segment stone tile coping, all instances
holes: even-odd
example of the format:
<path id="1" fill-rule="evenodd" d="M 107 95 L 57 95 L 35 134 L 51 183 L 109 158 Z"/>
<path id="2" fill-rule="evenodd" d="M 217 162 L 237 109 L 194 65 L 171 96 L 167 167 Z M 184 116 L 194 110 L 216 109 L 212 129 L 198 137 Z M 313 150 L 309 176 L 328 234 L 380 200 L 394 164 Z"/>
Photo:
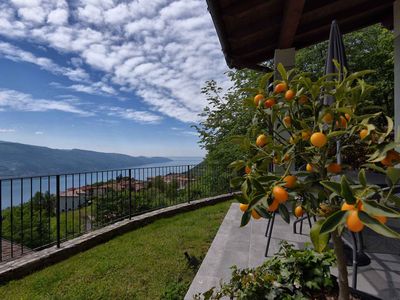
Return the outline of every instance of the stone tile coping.
<path id="1" fill-rule="evenodd" d="M 230 193 L 208 198 L 183 203 L 168 207 L 163 208 L 132 217 L 131 219 L 126 219 L 82 235 L 78 237 L 62 243 L 59 249 L 55 246 L 31 253 L 11 261 L 0 264 L 0 285 L 8 281 L 20 278 L 44 267 L 66 259 L 73 255 L 91 248 L 107 241 L 118 235 L 125 233 L 150 223 L 158 219 L 175 215 L 182 212 L 194 210 L 201 207 L 218 203 L 232 198 L 235 193 Z"/>

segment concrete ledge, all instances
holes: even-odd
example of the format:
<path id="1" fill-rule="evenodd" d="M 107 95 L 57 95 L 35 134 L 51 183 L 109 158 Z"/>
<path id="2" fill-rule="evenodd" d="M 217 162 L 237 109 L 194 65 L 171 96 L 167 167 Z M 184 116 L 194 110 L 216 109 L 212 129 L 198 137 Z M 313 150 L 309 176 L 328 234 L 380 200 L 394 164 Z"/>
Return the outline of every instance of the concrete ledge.
<path id="1" fill-rule="evenodd" d="M 155 221 L 162 218 L 173 216 L 180 213 L 194 210 L 201 207 L 211 205 L 231 199 L 235 193 L 231 193 L 193 201 L 189 203 L 184 203 L 156 210 L 150 212 L 135 216 L 130 219 L 126 219 L 96 230 L 90 232 L 76 238 L 67 241 L 61 244 L 60 249 L 55 246 L 39 251 L 31 253 L 12 261 L 0 265 L 0 284 L 23 277 L 33 272 L 55 263 L 66 259 L 78 253 L 110 240 L 114 237 L 144 226 Z"/>

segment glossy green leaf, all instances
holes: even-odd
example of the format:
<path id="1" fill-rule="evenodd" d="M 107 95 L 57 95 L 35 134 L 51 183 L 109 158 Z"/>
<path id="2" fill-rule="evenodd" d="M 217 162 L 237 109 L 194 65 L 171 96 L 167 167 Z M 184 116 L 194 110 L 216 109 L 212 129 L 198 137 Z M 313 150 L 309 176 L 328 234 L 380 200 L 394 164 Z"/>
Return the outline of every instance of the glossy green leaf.
<path id="1" fill-rule="evenodd" d="M 400 168 L 390 167 L 388 167 L 387 170 L 387 176 L 393 185 L 395 185 L 399 182 L 400 178 Z"/>
<path id="2" fill-rule="evenodd" d="M 358 178 L 361 185 L 365 187 L 367 184 L 366 176 L 365 171 L 365 169 L 361 169 L 358 174 Z"/>
<path id="3" fill-rule="evenodd" d="M 324 222 L 324 220 L 320 220 L 313 224 L 313 225 L 310 231 L 310 237 L 314 247 L 315 251 L 319 252 L 320 253 L 324 251 L 327 247 L 330 237 L 329 233 L 321 234 L 320 233 L 322 225 Z"/>
<path id="4" fill-rule="evenodd" d="M 346 214 L 347 216 L 347 211 L 340 211 L 342 210 L 338 211 L 329 216 L 323 223 L 321 227 L 320 234 L 324 234 L 329 233 L 333 231 L 342 223 L 344 223 L 345 219 Z"/>
<path id="5" fill-rule="evenodd" d="M 320 184 L 325 187 L 325 188 L 338 195 L 341 195 L 341 184 L 337 182 L 331 181 L 321 181 Z"/>
<path id="6" fill-rule="evenodd" d="M 280 204 L 279 207 L 279 212 L 282 218 L 285 222 L 289 224 L 290 222 L 290 217 L 289 212 L 287 208 L 284 204 Z"/>
<path id="7" fill-rule="evenodd" d="M 250 220 L 251 218 L 251 212 L 252 211 L 248 210 L 247 211 L 243 213 L 241 220 L 241 224 L 240 227 L 246 226 Z"/>
<path id="8" fill-rule="evenodd" d="M 353 194 L 353 192 L 346 177 L 347 176 L 342 176 L 341 181 L 341 196 L 345 199 L 348 204 L 354 204 L 356 203 L 356 199 Z"/>
<path id="9" fill-rule="evenodd" d="M 366 213 L 362 211 L 359 211 L 358 215 L 363 224 L 364 224 L 371 229 L 376 232 L 382 235 L 387 237 L 400 239 L 400 234 L 380 222 L 376 219 L 370 216 Z"/>
<path id="10" fill-rule="evenodd" d="M 388 207 L 382 205 L 373 200 L 365 200 L 367 201 L 363 201 L 364 212 L 365 211 L 369 214 L 375 216 L 384 216 L 394 218 L 400 218 L 400 213 Z"/>
<path id="11" fill-rule="evenodd" d="M 230 180 L 230 186 L 235 189 L 239 188 L 242 184 L 244 180 L 243 177 L 235 177 Z"/>
<path id="12" fill-rule="evenodd" d="M 363 167 L 376 171 L 383 174 L 386 174 L 385 168 L 384 170 L 382 167 L 376 166 L 377 165 L 370 163 L 366 163 L 368 164 L 363 164 Z"/>

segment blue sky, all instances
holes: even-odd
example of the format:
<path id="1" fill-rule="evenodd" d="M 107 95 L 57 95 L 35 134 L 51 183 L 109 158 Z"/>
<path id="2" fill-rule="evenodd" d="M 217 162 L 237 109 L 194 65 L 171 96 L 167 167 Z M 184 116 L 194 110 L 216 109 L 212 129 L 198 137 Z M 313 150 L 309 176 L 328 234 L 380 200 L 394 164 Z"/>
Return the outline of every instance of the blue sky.
<path id="1" fill-rule="evenodd" d="M 207 103 L 199 91 L 206 80 L 215 79 L 226 88 L 229 84 L 224 74 L 227 69 L 213 25 L 204 0 L 179 0 L 175 1 L 153 0 L 70 0 L 8 0 L 0 2 L 0 140 L 13 141 L 56 148 L 77 148 L 138 155 L 191 156 L 204 155 L 198 144 L 198 136 L 191 126 L 200 121 L 198 114 Z"/>

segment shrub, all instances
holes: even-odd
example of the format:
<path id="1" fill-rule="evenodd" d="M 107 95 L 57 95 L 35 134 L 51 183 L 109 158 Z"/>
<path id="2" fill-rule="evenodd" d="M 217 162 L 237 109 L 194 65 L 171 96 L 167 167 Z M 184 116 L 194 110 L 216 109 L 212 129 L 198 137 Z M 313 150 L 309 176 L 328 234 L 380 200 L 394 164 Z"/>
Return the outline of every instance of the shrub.
<path id="1" fill-rule="evenodd" d="M 320 253 L 308 248 L 301 250 L 294 249 L 293 245 L 286 242 L 282 242 L 279 252 L 260 266 L 255 268 L 239 269 L 235 266 L 233 268 L 232 277 L 229 283 L 222 284 L 219 291 L 214 288 L 204 293 L 196 295 L 194 299 L 201 299 L 202 295 L 206 300 L 215 299 L 221 299 L 227 296 L 233 299 L 249 300 L 266 299 L 304 299 L 317 298 L 321 295 L 334 294 L 335 281 L 330 274 L 330 268 L 334 263 L 335 259 L 332 251 Z"/>

